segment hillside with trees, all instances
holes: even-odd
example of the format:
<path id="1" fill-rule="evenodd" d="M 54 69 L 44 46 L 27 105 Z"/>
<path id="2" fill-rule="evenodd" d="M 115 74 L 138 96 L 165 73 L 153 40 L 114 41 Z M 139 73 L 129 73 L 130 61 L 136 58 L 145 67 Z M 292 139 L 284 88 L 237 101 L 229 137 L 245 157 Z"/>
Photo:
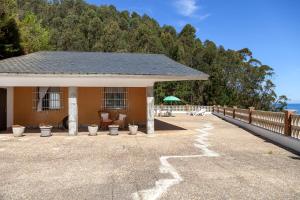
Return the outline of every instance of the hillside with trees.
<path id="1" fill-rule="evenodd" d="M 167 25 L 162 26 L 154 19 L 149 16 L 126 11 L 119 11 L 112 5 L 97 6 L 89 4 L 82 0 L 0 0 L 2 6 L 0 10 L 0 59 L 6 58 L 43 50 L 84 51 L 125 52 L 161 53 L 181 63 L 204 72 L 210 75 L 209 81 L 188 81 L 161 83 L 155 84 L 155 96 L 157 104 L 162 102 L 163 97 L 170 95 L 178 96 L 188 104 L 215 105 L 223 105 L 245 107 L 253 106 L 258 109 L 269 110 L 280 109 L 286 105 L 286 96 L 278 96 L 274 93 L 275 86 L 271 80 L 274 73 L 271 67 L 254 58 L 251 51 L 247 48 L 236 50 L 226 49 L 222 46 L 218 46 L 211 40 L 202 41 L 196 37 L 196 29 L 187 23 L 179 33 L 174 27 Z M 280 105 L 276 109 L 274 105 Z"/>

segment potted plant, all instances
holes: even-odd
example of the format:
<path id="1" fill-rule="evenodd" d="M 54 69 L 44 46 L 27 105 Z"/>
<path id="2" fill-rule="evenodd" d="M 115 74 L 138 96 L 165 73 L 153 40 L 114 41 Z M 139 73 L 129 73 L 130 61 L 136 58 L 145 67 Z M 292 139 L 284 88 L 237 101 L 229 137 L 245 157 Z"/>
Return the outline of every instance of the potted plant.
<path id="1" fill-rule="evenodd" d="M 88 126 L 89 135 L 92 136 L 96 136 L 97 134 L 98 129 L 98 125 L 96 124 L 92 124 Z"/>
<path id="2" fill-rule="evenodd" d="M 52 131 L 53 126 L 45 124 L 42 124 L 39 126 L 41 131 L 41 135 L 39 136 L 44 137 L 48 137 L 52 136 L 51 129 Z"/>
<path id="3" fill-rule="evenodd" d="M 25 127 L 23 126 L 18 125 L 14 125 L 12 126 L 13 136 L 16 137 L 21 137 L 23 134 L 25 130 Z"/>
<path id="4" fill-rule="evenodd" d="M 132 135 L 136 135 L 138 130 L 138 125 L 135 125 L 134 122 L 133 123 L 128 125 L 129 130 L 129 134 Z"/>
<path id="5" fill-rule="evenodd" d="M 119 125 L 110 125 L 108 126 L 109 130 L 109 135 L 118 135 L 118 131 Z"/>

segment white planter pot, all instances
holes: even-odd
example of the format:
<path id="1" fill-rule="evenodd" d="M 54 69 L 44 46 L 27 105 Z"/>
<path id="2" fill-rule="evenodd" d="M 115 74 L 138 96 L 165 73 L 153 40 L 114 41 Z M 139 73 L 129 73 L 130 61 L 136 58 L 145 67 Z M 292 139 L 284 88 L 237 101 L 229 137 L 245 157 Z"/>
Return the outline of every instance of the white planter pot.
<path id="1" fill-rule="evenodd" d="M 110 125 L 108 126 L 109 130 L 109 135 L 118 135 L 119 134 L 118 131 L 119 125 Z"/>
<path id="2" fill-rule="evenodd" d="M 98 131 L 98 126 L 88 126 L 89 135 L 92 136 L 96 136 Z"/>
<path id="3" fill-rule="evenodd" d="M 41 134 L 40 136 L 43 137 L 48 137 L 52 136 L 51 130 L 52 128 L 52 126 L 40 126 Z"/>
<path id="4" fill-rule="evenodd" d="M 130 135 L 136 135 L 138 130 L 138 126 L 136 125 L 129 125 L 129 129 Z"/>
<path id="5" fill-rule="evenodd" d="M 25 127 L 24 126 L 14 125 L 13 127 L 12 125 L 13 136 L 16 137 L 21 137 L 23 134 L 25 130 Z"/>

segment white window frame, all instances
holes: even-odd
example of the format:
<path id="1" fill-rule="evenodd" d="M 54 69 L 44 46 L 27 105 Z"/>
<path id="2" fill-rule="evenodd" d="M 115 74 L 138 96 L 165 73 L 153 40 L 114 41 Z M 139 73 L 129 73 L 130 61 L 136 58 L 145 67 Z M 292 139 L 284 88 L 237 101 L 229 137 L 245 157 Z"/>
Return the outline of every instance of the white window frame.
<path id="1" fill-rule="evenodd" d="M 128 108 L 128 92 L 127 88 L 121 87 L 105 87 L 103 90 L 103 98 L 102 105 L 103 109 L 108 110 L 127 110 Z"/>
<path id="2" fill-rule="evenodd" d="M 63 94 L 61 88 L 57 87 L 51 87 L 45 88 L 47 87 L 40 88 L 42 87 L 35 87 L 33 91 L 33 110 L 38 111 L 36 112 L 49 111 L 59 111 L 63 109 Z M 43 96 L 43 98 L 40 102 L 40 97 Z M 46 94 L 45 92 L 46 89 Z"/>

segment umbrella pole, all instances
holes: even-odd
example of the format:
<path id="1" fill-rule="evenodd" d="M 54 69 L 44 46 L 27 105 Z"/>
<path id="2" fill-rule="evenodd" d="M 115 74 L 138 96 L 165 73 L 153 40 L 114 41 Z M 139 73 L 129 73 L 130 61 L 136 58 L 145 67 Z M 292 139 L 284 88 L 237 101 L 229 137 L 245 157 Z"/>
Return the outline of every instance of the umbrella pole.
<path id="1" fill-rule="evenodd" d="M 173 101 L 171 101 L 171 114 L 170 114 L 172 118 L 172 109 Z"/>

